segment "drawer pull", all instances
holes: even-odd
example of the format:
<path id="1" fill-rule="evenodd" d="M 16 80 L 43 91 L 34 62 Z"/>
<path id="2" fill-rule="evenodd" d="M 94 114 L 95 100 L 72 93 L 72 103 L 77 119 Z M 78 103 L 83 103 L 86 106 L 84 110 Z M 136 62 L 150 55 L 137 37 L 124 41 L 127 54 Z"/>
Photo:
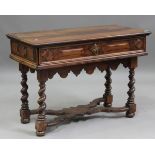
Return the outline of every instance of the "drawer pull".
<path id="1" fill-rule="evenodd" d="M 96 44 L 95 43 L 91 50 L 92 54 L 94 55 L 98 55 L 100 50 L 99 46 Z"/>

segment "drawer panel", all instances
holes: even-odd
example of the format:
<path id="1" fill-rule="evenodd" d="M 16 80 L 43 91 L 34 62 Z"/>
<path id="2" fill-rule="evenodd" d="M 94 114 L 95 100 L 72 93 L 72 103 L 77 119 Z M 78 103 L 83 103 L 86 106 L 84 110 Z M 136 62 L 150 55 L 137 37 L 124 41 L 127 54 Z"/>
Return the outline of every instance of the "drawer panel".
<path id="1" fill-rule="evenodd" d="M 40 55 L 40 62 L 51 61 L 61 60 L 68 59 L 78 58 L 83 57 L 99 55 L 103 54 L 101 43 L 90 43 L 86 44 L 81 44 L 70 46 L 51 47 L 44 47 L 39 49 Z M 99 51 L 95 52 L 95 50 L 96 49 Z"/>
<path id="2" fill-rule="evenodd" d="M 15 55 L 28 60 L 31 61 L 35 62 L 36 60 L 35 53 L 36 55 L 35 49 L 34 48 L 29 46 L 25 44 L 14 41 L 11 41 L 11 53 Z"/>
<path id="3" fill-rule="evenodd" d="M 118 40 L 102 41 L 100 41 L 91 43 L 79 44 L 67 46 L 51 47 L 45 47 L 39 48 L 39 62 L 54 61 L 67 59 L 71 59 L 76 58 L 93 56 L 95 57 L 106 54 L 109 54 L 122 52 L 140 50 L 145 50 L 145 38 L 141 38 L 143 37 L 139 38 Z"/>
<path id="4" fill-rule="evenodd" d="M 84 48 L 77 48 L 73 49 L 67 49 L 61 50 L 61 54 L 60 58 L 62 59 L 66 59 L 75 58 L 82 56 L 82 55 L 84 52 Z"/>
<path id="5" fill-rule="evenodd" d="M 114 53 L 119 52 L 130 51 L 130 46 L 129 41 L 125 41 L 123 42 L 116 42 L 108 44 L 106 44 L 102 46 L 102 50 L 104 51 L 104 54 Z"/>

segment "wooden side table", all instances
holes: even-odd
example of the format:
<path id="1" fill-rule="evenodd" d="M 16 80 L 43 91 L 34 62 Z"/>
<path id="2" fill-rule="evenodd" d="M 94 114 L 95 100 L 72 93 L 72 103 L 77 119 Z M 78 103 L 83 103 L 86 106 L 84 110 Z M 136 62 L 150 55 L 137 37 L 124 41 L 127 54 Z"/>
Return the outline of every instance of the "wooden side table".
<path id="1" fill-rule="evenodd" d="M 21 83 L 22 87 L 21 91 L 22 95 L 21 99 L 22 103 L 20 114 L 22 123 L 29 123 L 30 119 L 30 115 L 38 114 L 35 126 L 37 136 L 43 136 L 47 127 L 58 125 L 79 119 L 84 116 L 100 112 L 126 112 L 126 117 L 132 118 L 135 115 L 136 105 L 134 100 L 135 82 L 134 76 L 137 65 L 137 60 L 138 56 L 147 55 L 146 48 L 146 36 L 152 33 L 140 29 L 136 29 L 115 25 L 107 25 L 105 26 L 100 26 L 68 29 L 64 29 L 48 31 L 17 33 L 12 33 L 7 35 L 11 43 L 11 53 L 10 58 L 11 58 L 19 63 L 19 69 L 22 74 L 22 79 Z M 57 72 L 62 78 L 66 78 L 69 72 L 73 72 L 77 77 L 83 68 L 88 74 L 92 74 L 96 66 L 101 72 L 105 71 L 106 73 L 105 77 L 106 81 L 105 86 L 105 91 L 102 97 L 94 100 L 87 105 L 80 105 L 76 107 L 66 108 L 59 110 L 47 110 L 45 100 L 46 100 L 45 89 L 46 88 L 45 84 L 47 80 L 52 78 Z M 113 96 L 111 92 L 111 70 L 116 70 L 119 64 L 123 64 L 123 66 L 129 68 L 129 81 L 128 85 L 129 87 L 127 103 L 122 107 L 111 107 L 112 105 Z M 39 107 L 35 110 L 30 110 L 28 103 L 28 96 L 27 73 L 29 71 L 33 73 L 36 71 L 40 89 L 38 93 L 39 95 L 38 103 Z M 51 121 L 46 120 L 46 115 L 56 115 L 56 117 Z"/>

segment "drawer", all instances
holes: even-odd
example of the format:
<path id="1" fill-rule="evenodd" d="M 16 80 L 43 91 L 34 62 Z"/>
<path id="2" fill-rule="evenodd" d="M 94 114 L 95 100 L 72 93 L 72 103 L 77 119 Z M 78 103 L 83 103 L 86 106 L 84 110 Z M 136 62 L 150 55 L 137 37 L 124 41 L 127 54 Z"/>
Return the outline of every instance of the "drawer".
<path id="1" fill-rule="evenodd" d="M 103 52 L 102 48 L 101 43 L 89 43 L 87 44 L 81 44 L 70 46 L 50 47 L 46 47 L 42 48 L 39 50 L 40 54 L 40 62 L 49 61 L 54 61 L 58 60 L 71 59 L 83 57 L 94 56 L 103 54 Z"/>
<path id="2" fill-rule="evenodd" d="M 50 47 L 45 47 L 39 48 L 39 62 L 54 61 L 62 60 L 66 59 L 70 59 L 87 57 L 91 56 L 96 57 L 100 56 L 100 55 L 117 53 L 122 52 L 140 50 L 144 50 L 145 47 L 144 46 L 145 39 L 143 38 L 136 38 L 134 39 L 115 40 L 104 41 L 100 41 L 91 43 L 80 44 L 76 44 L 68 46 Z"/>

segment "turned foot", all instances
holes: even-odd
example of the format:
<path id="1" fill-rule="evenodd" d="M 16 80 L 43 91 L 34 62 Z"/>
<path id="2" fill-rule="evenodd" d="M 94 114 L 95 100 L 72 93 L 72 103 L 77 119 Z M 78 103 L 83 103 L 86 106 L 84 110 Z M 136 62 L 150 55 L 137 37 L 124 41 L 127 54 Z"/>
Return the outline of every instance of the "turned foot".
<path id="1" fill-rule="evenodd" d="M 105 99 L 104 106 L 107 107 L 111 107 L 112 106 L 113 96 L 114 95 L 109 95 L 105 97 Z"/>
<path id="2" fill-rule="evenodd" d="M 35 125 L 36 133 L 37 136 L 44 136 L 45 135 L 46 127 L 47 129 L 47 124 L 44 117 L 42 118 L 44 119 L 39 118 L 41 119 L 37 118 L 39 119 L 37 120 Z"/>
<path id="3" fill-rule="evenodd" d="M 29 110 L 25 110 L 21 109 L 20 112 L 21 119 L 21 123 L 25 124 L 30 122 L 30 111 Z"/>
<path id="4" fill-rule="evenodd" d="M 126 113 L 126 117 L 131 118 L 135 116 L 136 108 L 136 104 L 128 104 L 125 106 L 129 107 L 129 109 Z"/>

